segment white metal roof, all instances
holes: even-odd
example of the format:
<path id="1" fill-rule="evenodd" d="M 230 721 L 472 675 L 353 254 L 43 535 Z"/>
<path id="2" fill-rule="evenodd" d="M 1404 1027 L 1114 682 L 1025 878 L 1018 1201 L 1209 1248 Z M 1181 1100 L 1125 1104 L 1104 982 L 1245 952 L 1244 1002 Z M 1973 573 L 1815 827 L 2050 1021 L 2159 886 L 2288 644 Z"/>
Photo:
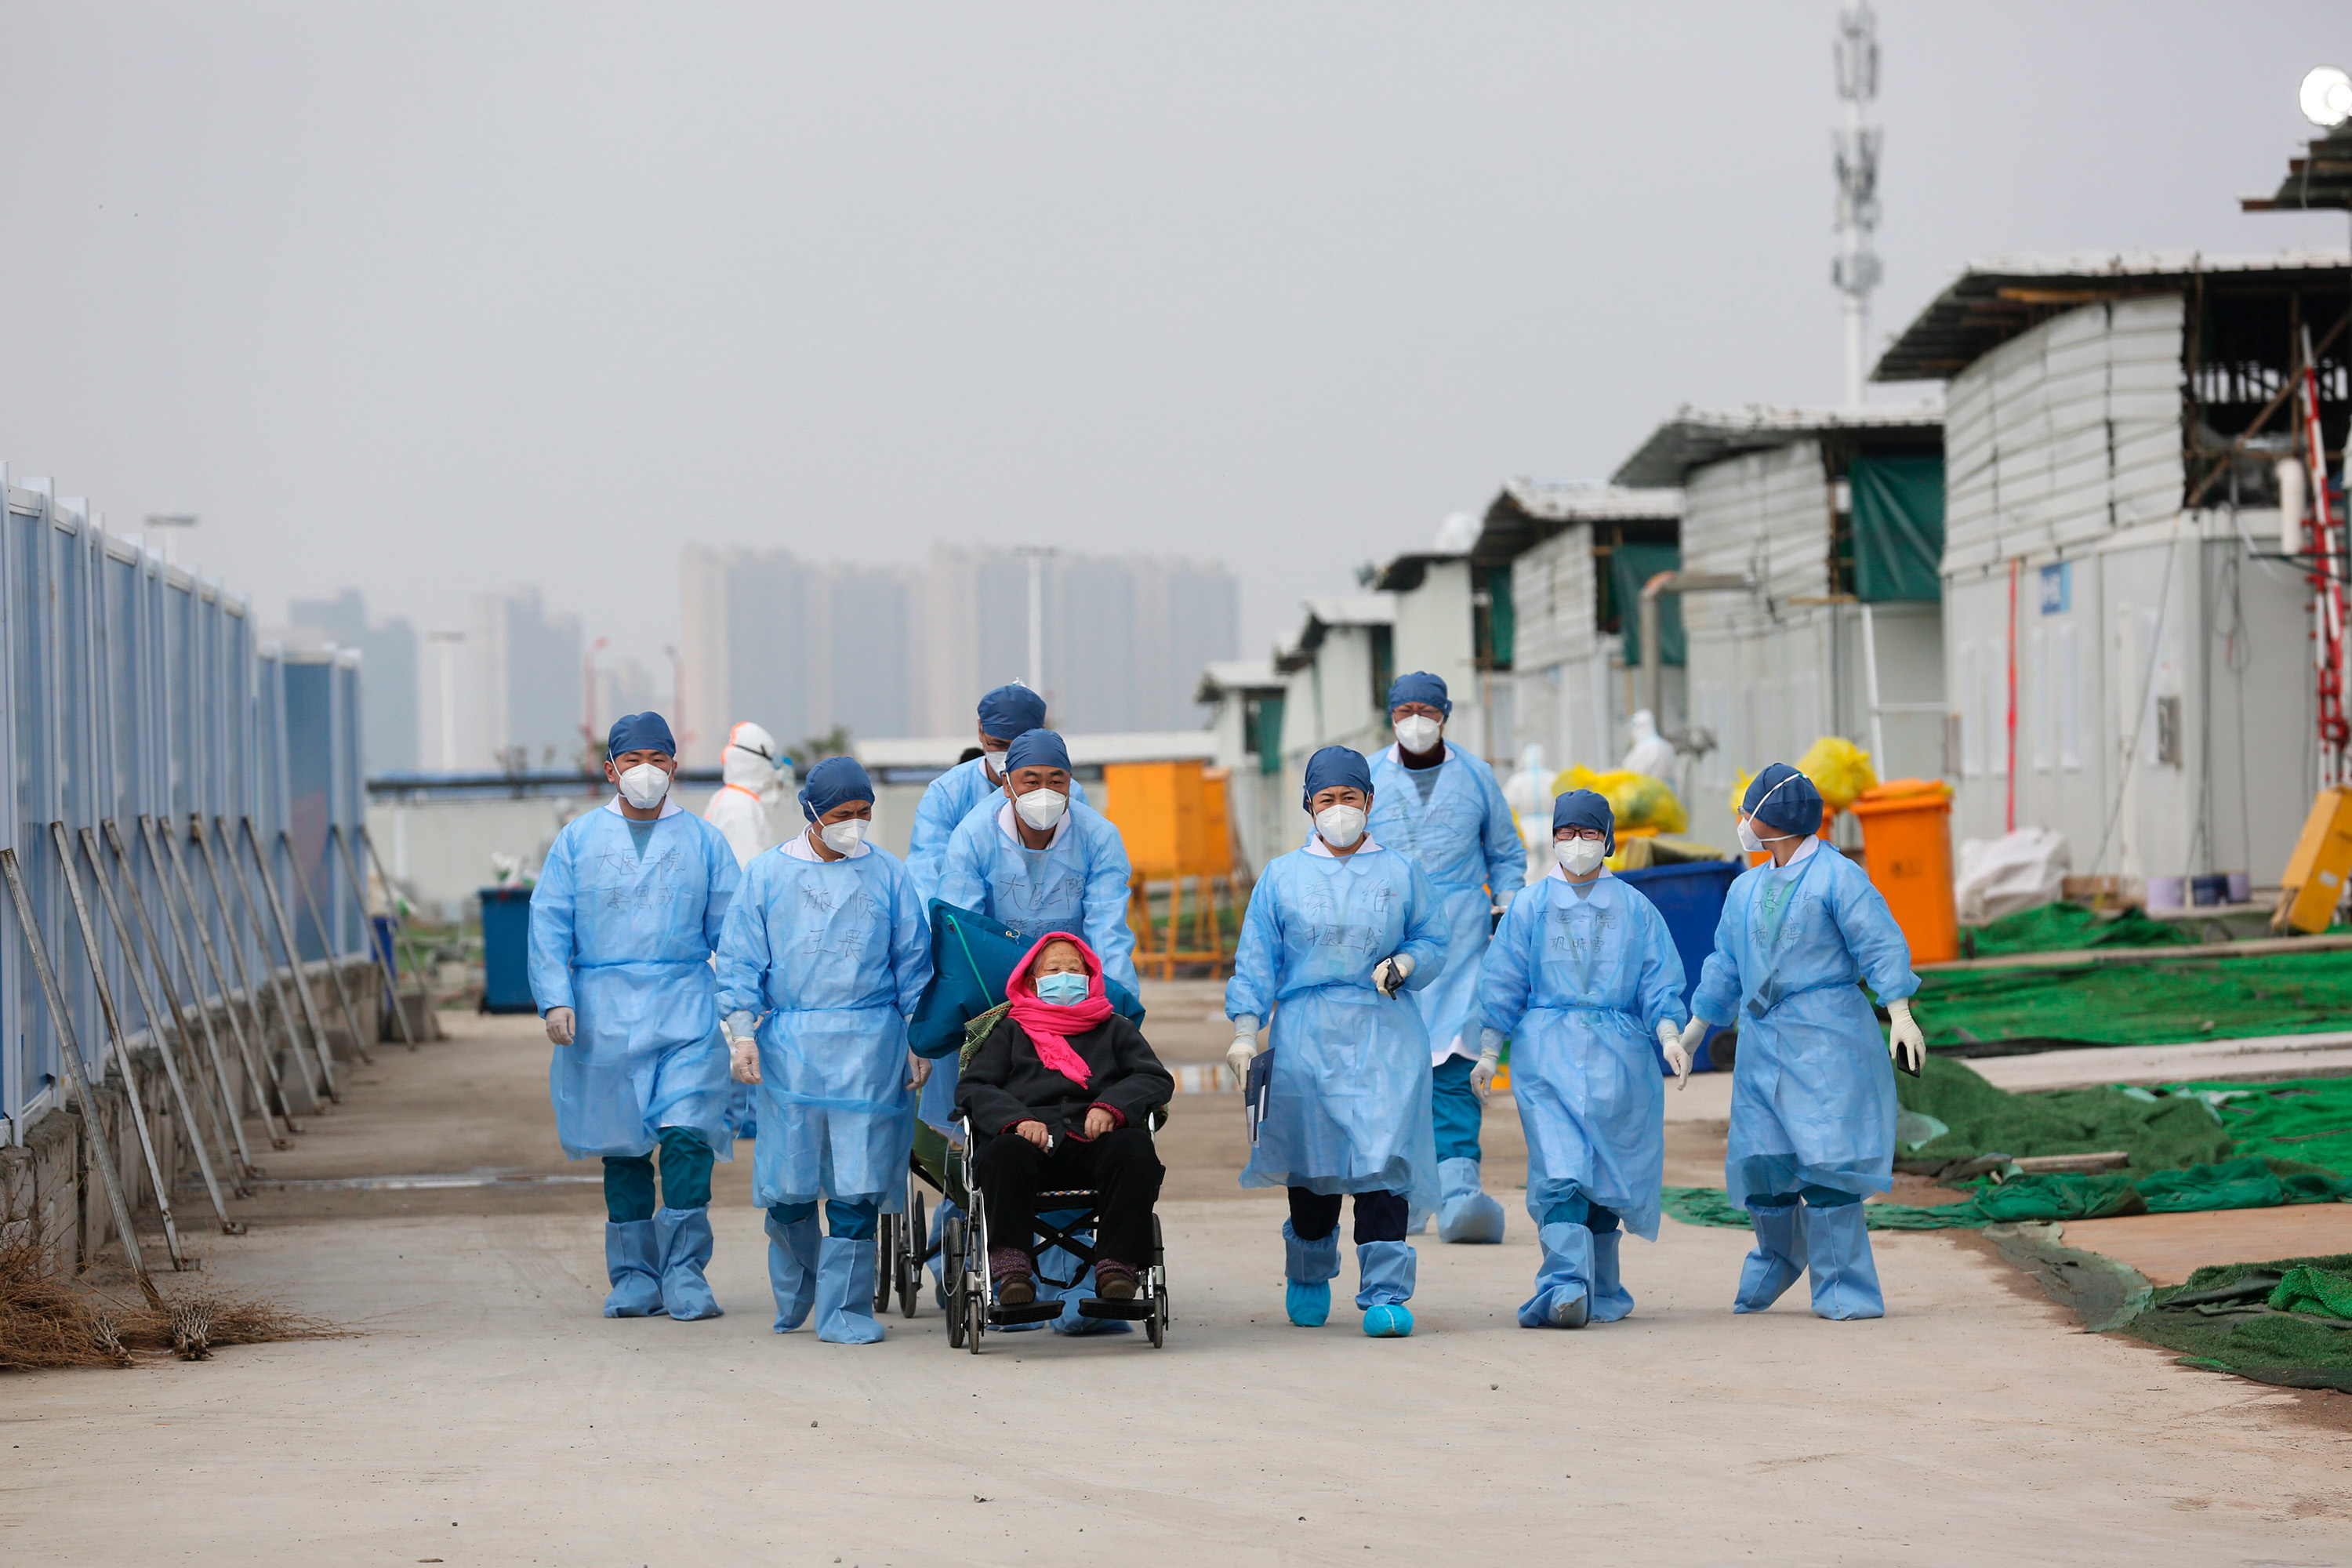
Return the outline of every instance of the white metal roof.
<path id="1" fill-rule="evenodd" d="M 1678 487 L 1634 487 L 1583 481 L 1556 482 L 1517 477 L 1506 481 L 1502 491 L 1526 514 L 1544 521 L 1563 522 L 1638 521 L 1677 519 L 1684 515 L 1684 497 Z"/>
<path id="2" fill-rule="evenodd" d="M 1200 687 L 1204 693 L 1213 693 L 1220 690 L 1279 689 L 1287 684 L 1268 659 L 1213 661 L 1204 666 Z"/>
<path id="3" fill-rule="evenodd" d="M 1743 453 L 1785 446 L 1811 437 L 1840 431 L 1940 431 L 1945 414 L 1940 397 L 1912 404 L 1832 409 L 1751 405 L 1738 410 L 1703 409 L 1686 405 L 1661 425 L 1612 477 L 1617 484 L 1628 486 L 1678 485 L 1692 469 Z"/>
<path id="4" fill-rule="evenodd" d="M 1303 602 L 1310 623 L 1319 623 L 1325 626 L 1385 626 L 1393 624 L 1396 613 L 1392 595 L 1383 594 L 1354 596 L 1308 598 Z"/>

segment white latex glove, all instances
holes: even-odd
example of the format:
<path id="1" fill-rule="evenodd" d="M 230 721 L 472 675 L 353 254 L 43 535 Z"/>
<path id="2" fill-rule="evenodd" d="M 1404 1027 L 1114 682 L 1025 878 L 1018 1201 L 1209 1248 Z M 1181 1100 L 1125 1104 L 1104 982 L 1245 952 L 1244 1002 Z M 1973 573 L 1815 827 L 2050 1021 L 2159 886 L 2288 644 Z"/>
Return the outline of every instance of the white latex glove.
<path id="1" fill-rule="evenodd" d="M 1662 1021 L 1657 1027 L 1657 1036 L 1664 1058 L 1675 1073 L 1677 1089 L 1685 1087 L 1693 1065 L 1693 1052 L 1685 1046 L 1684 1032 L 1670 1021 Z"/>
<path id="2" fill-rule="evenodd" d="M 912 1090 L 919 1090 L 925 1086 L 934 1068 L 934 1061 L 909 1051 L 908 1056 L 910 1076 L 908 1087 Z"/>
<path id="3" fill-rule="evenodd" d="M 756 1039 L 750 1037 L 737 1037 L 730 1040 L 730 1075 L 734 1082 L 748 1085 L 756 1085 L 761 1082 Z"/>
<path id="4" fill-rule="evenodd" d="M 560 1006 L 548 1010 L 543 1020 L 547 1037 L 551 1044 L 560 1047 L 568 1046 L 575 1042 L 576 1020 L 573 1008 Z"/>
<path id="5" fill-rule="evenodd" d="M 1913 1016 L 1909 999 L 1906 998 L 1888 1003 L 1890 1017 L 1890 1055 L 1905 1071 L 1916 1075 L 1922 1069 L 1926 1047 L 1924 1033 Z"/>
<path id="6" fill-rule="evenodd" d="M 1470 1073 L 1470 1087 L 1482 1103 L 1487 1100 L 1499 1067 L 1499 1057 L 1490 1054 L 1482 1054 Z"/>
<path id="7" fill-rule="evenodd" d="M 1492 902 L 1492 911 L 1497 918 L 1507 913 L 1518 890 L 1513 889 L 1505 891 L 1495 897 Z"/>
<path id="8" fill-rule="evenodd" d="M 1696 1051 L 1711 1026 L 1706 1021 L 1695 1016 L 1684 1026 L 1680 1035 L 1680 1043 L 1684 1050 L 1695 1057 Z"/>
<path id="9" fill-rule="evenodd" d="M 1383 996 L 1392 997 L 1414 972 L 1417 963 L 1410 955 L 1400 952 L 1384 959 L 1375 965 L 1372 977 L 1376 987 Z"/>
<path id="10" fill-rule="evenodd" d="M 1257 1052 L 1257 1019 L 1252 1016 L 1234 1019 L 1236 1032 L 1226 1056 L 1227 1066 L 1235 1078 L 1237 1088 L 1245 1083 L 1249 1065 Z"/>

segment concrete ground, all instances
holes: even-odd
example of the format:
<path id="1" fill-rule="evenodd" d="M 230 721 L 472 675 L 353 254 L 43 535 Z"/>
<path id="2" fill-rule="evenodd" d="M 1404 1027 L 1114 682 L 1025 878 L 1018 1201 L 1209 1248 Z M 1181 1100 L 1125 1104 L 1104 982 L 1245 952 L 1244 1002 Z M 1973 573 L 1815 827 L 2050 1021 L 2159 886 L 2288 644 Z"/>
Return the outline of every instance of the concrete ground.
<path id="1" fill-rule="evenodd" d="M 713 1282 L 729 1315 L 705 1323 L 603 1320 L 602 1201 L 593 1183 L 498 1179 L 589 1174 L 560 1159 L 544 1100 L 545 1047 L 532 1021 L 448 1016 L 453 1040 L 354 1071 L 349 1100 L 272 1163 L 277 1186 L 242 1203 L 253 1234 L 205 1241 L 205 1279 L 340 1321 L 359 1337 L 224 1350 L 211 1363 L 1 1378 L 0 1538 L 20 1562 L 657 1564 L 1119 1561 L 1363 1563 L 1602 1557 L 1646 1563 L 2095 1562 L 2338 1563 L 2352 1528 L 2341 1395 L 2290 1393 L 2188 1369 L 2133 1341 L 2085 1335 L 1978 1238 L 1956 1233 L 1876 1237 L 1890 1317 L 1841 1325 L 1812 1318 L 1799 1289 L 1767 1315 L 1727 1312 L 1744 1235 L 1666 1223 L 1656 1245 L 1626 1244 L 1633 1318 L 1579 1332 L 1520 1331 L 1511 1317 L 1536 1265 L 1515 1120 L 1499 1104 L 1490 1121 L 1488 1184 L 1513 1210 L 1501 1247 L 1423 1245 L 1413 1338 L 1369 1342 L 1345 1310 L 1318 1331 L 1282 1321 L 1278 1199 L 1234 1186 L 1244 1144 L 1234 1096 L 1185 1097 L 1160 1142 L 1171 1174 L 1163 1210 L 1176 1321 L 1165 1351 L 1125 1339 L 992 1334 L 982 1356 L 950 1352 L 938 1311 L 890 1321 L 886 1342 L 855 1349 L 772 1333 L 748 1156 L 720 1170 Z M 1670 1094 L 1670 1181 L 1719 1182 L 1717 1083 Z M 1170 998 L 1167 1054 L 1201 1060 L 1223 1047 L 1205 1017 L 1187 1027 Z M 471 1172 L 492 1184 L 453 1189 L 300 1183 Z"/>

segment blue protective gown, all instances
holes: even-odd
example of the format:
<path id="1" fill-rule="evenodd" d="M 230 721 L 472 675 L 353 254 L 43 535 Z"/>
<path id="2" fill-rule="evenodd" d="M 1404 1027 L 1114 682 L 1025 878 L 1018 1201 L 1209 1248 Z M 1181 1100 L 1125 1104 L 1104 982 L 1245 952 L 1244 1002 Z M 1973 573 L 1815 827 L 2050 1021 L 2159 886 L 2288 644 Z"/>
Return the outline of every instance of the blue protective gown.
<path id="1" fill-rule="evenodd" d="M 957 827 L 984 801 L 1005 802 L 1002 782 L 990 782 L 983 759 L 976 758 L 950 768 L 929 784 L 919 802 L 905 864 L 924 900 L 938 895 L 939 881 L 948 846 Z M 1084 784 L 1072 779 L 1069 795 L 1076 804 L 1089 802 Z"/>
<path id="2" fill-rule="evenodd" d="M 1865 979 L 1883 1002 L 1911 996 L 1918 988 L 1905 937 L 1864 873 L 1830 846 L 1825 844 L 1784 869 L 1765 862 L 1734 881 L 1691 1005 L 1697 1017 L 1738 1026 L 1726 1172 L 1727 1196 L 1737 1205 L 1814 1185 L 1863 1195 L 1890 1188 L 1897 1105 L 1886 1038 L 1857 982 Z M 1777 916 L 1764 895 L 1778 879 L 1785 891 Z"/>
<path id="3" fill-rule="evenodd" d="M 559 1137 L 570 1158 L 643 1156 L 652 1151 L 664 1126 L 692 1128 L 722 1160 L 733 1157 L 726 1115 L 730 1080 L 709 962 L 740 877 L 731 848 L 718 829 L 671 802 L 653 825 L 642 858 L 616 803 L 576 818 L 561 829 L 544 861 L 530 906 L 530 979 L 541 1012 L 569 1005 L 576 1014 L 575 1043 L 553 1048 L 550 1077 Z"/>
<path id="4" fill-rule="evenodd" d="M 1067 931 L 1082 936 L 1100 959 L 1105 974 L 1135 992 L 1140 990 L 1133 961 L 1135 940 L 1127 918 L 1130 867 L 1119 832 L 1106 817 L 1074 799 L 1047 849 L 1032 851 L 1020 844 L 1003 821 L 1009 804 L 998 795 L 999 808 L 975 807 L 954 831 L 932 896 L 954 906 L 987 915 L 1033 941 L 1051 931 Z M 940 1060 L 921 1096 L 921 1118 L 943 1131 L 952 1131 L 957 1061 L 952 1057 Z"/>
<path id="5" fill-rule="evenodd" d="M 1604 870 L 1583 896 L 1560 876 L 1546 877 L 1521 894 L 1507 912 L 1486 955 L 1482 991 L 1485 1025 L 1510 1037 L 1510 1087 L 1519 1110 L 1528 1155 L 1528 1209 L 1540 1227 L 1554 1206 L 1578 1196 L 1615 1212 L 1633 1233 L 1654 1241 L 1658 1228 L 1664 1154 L 1664 1086 L 1655 1036 L 1660 1022 L 1684 1023 L 1684 969 L 1664 921 L 1647 898 Z"/>
<path id="6" fill-rule="evenodd" d="M 1340 858 L 1308 847 L 1278 857 L 1266 866 L 1251 896 L 1225 999 L 1227 1016 L 1271 1015 L 1271 1076 L 1266 1113 L 1241 1185 L 1301 1187 L 1321 1194 L 1396 1191 L 1425 1208 L 1437 1198 L 1427 1037 L 1412 994 L 1441 979 L 1447 961 L 1440 900 L 1418 863 L 1386 847 L 1368 847 Z M 1402 994 L 1383 998 L 1372 985 L 1372 969 L 1381 959 L 1402 952 L 1416 963 Z"/>
<path id="7" fill-rule="evenodd" d="M 1527 855 L 1516 821 L 1486 762 L 1449 744 L 1425 805 L 1413 771 L 1403 767 L 1393 744 L 1369 759 L 1374 792 L 1367 832 L 1384 847 L 1401 851 L 1422 866 L 1442 902 L 1447 956 L 1442 977 L 1414 994 L 1436 1063 L 1454 1054 L 1477 1056 L 1479 965 L 1493 928 L 1491 906 L 1523 886 Z"/>
<path id="8" fill-rule="evenodd" d="M 827 862 L 791 853 L 798 838 L 754 858 L 725 926 L 718 960 L 720 1012 L 765 1014 L 757 1032 L 762 1083 L 758 1086 L 753 1201 L 761 1207 L 830 1200 L 878 1203 L 885 1213 L 902 1210 L 914 1125 L 906 1025 L 932 973 L 927 924 L 911 879 L 898 858 L 870 843 L 846 858 Z"/>

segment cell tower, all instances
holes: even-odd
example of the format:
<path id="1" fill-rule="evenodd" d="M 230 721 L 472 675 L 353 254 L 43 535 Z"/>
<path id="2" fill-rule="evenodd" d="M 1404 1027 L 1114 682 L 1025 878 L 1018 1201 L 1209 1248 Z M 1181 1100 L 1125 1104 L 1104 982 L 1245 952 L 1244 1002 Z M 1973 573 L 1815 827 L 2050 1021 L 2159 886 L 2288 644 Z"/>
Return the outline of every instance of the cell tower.
<path id="1" fill-rule="evenodd" d="M 1850 408 L 1862 405 L 1870 295 L 1881 279 L 1882 268 L 1871 243 L 1878 220 L 1876 186 L 1882 131 L 1864 124 L 1865 106 L 1876 98 L 1879 63 L 1874 15 L 1866 0 L 1842 11 L 1834 53 L 1839 93 L 1845 104 L 1845 125 L 1833 137 L 1833 161 L 1839 193 L 1836 210 L 1841 246 L 1832 266 L 1832 281 L 1843 295 L 1845 341 L 1846 399 Z"/>

